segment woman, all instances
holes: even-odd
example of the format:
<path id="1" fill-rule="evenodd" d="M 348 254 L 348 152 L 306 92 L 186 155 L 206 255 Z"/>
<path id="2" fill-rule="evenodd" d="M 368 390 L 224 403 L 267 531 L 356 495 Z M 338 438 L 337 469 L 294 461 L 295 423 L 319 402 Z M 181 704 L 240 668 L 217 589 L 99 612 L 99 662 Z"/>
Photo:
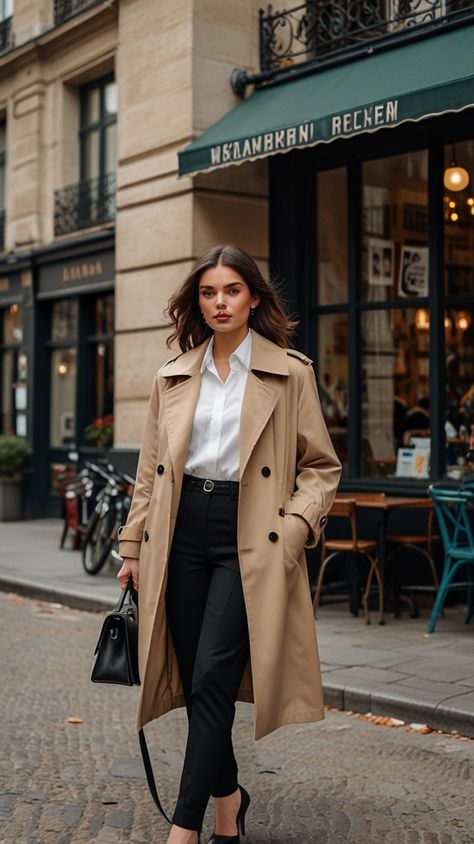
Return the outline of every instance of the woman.
<path id="1" fill-rule="evenodd" d="M 239 842 L 250 797 L 239 783 L 231 736 L 236 700 L 255 703 L 255 740 L 285 724 L 320 720 L 324 713 L 315 626 L 304 549 L 316 546 L 336 492 L 342 467 L 333 449 L 321 412 L 311 360 L 287 346 L 296 324 L 287 317 L 277 292 L 265 281 L 254 261 L 238 247 L 228 245 L 211 248 L 197 262 L 167 307 L 175 329 L 166 344 L 176 339 L 183 353 L 168 360 L 156 374 L 149 404 L 132 505 L 126 524 L 119 529 L 123 565 L 117 576 L 124 588 L 131 574 L 139 596 L 139 663 L 141 682 L 136 729 L 176 707 L 186 706 L 189 728 L 181 782 L 168 844 L 197 844 L 210 794 L 215 797 L 215 831 L 208 844 Z"/>

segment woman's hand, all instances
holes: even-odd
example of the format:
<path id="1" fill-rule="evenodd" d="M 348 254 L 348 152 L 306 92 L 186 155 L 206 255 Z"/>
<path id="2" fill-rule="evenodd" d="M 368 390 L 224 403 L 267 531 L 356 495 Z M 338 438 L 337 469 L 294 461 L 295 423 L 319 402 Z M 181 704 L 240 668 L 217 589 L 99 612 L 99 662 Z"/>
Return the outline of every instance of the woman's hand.
<path id="1" fill-rule="evenodd" d="M 299 529 L 306 542 L 308 536 L 309 530 L 309 526 L 305 519 L 298 514 L 285 514 L 285 518 L 289 518 L 295 520 L 299 526 L 298 530 Z"/>
<path id="2" fill-rule="evenodd" d="M 122 590 L 126 588 L 128 583 L 129 577 L 132 576 L 134 589 L 138 591 L 139 577 L 139 560 L 134 558 L 126 557 L 123 560 L 123 564 L 117 575 L 116 575 L 120 582 Z"/>

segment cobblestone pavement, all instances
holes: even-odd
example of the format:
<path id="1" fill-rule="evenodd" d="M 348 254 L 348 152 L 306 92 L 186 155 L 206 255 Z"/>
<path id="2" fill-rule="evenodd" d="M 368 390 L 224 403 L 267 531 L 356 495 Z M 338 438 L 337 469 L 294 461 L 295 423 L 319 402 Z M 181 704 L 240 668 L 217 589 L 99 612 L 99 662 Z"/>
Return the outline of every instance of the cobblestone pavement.
<path id="1" fill-rule="evenodd" d="M 168 828 L 155 809 L 144 778 L 135 729 L 136 689 L 91 684 L 92 655 L 104 615 L 29 600 L 8 593 L 0 595 L 2 634 L 0 639 L 2 732 L 0 742 L 0 841 L 6 844 L 122 844 L 160 844 L 166 842 Z M 378 725 L 351 715 L 331 711 L 319 724 L 289 725 L 254 743 L 253 738 L 253 705 L 238 703 L 233 737 L 240 766 L 240 779 L 253 797 L 247 817 L 247 834 L 241 844 L 441 844 L 471 844 L 474 840 L 474 741 L 435 732 L 425 735 Z M 186 736 L 185 710 L 179 708 L 146 727 L 160 793 L 166 808 L 171 812 L 177 792 Z M 207 811 L 203 832 L 204 842 L 212 831 L 212 800 Z M 70 717 L 81 719 L 81 723 L 68 723 Z"/>

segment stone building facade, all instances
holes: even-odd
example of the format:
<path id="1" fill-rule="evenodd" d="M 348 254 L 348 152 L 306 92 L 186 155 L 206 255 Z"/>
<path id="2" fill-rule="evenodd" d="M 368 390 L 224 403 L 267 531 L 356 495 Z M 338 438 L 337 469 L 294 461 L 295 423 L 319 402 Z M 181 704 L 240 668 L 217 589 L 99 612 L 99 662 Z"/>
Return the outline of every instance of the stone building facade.
<path id="1" fill-rule="evenodd" d="M 0 123 L 4 128 L 3 191 L 4 233 L 0 263 L 4 283 L 0 293 L 0 312 L 5 320 L 3 349 L 7 358 L 3 370 L 3 432 L 26 435 L 34 449 L 33 475 L 29 482 L 27 513 L 37 515 L 57 512 L 59 502 L 51 480 L 51 466 L 66 461 L 71 446 L 86 454 L 92 445 L 81 437 L 92 417 L 112 410 L 101 401 L 86 410 L 88 385 L 93 379 L 81 335 L 88 308 L 98 309 L 92 295 L 113 297 L 113 339 L 108 331 L 107 355 L 113 363 L 113 375 L 107 374 L 107 390 L 113 391 L 114 453 L 133 457 L 140 443 L 146 406 L 154 372 L 171 353 L 164 343 L 169 330 L 163 313 L 169 297 L 186 274 L 193 261 L 207 246 L 224 241 L 239 242 L 266 268 L 268 255 L 268 187 L 265 161 L 202 176 L 178 178 L 178 151 L 239 102 L 228 81 L 233 66 L 244 66 L 250 73 L 258 67 L 257 2 L 200 0 L 15 0 L 8 19 L 0 23 Z M 22 311 L 22 324 L 15 343 L 7 343 L 15 308 Z M 73 324 L 78 342 L 65 353 L 65 342 Z M 17 408 L 19 387 L 26 387 L 27 409 Z M 88 133 L 96 117 L 99 99 L 103 106 L 97 132 Z M 59 315 L 65 328 L 54 329 Z M 72 314 L 71 294 L 78 300 Z"/>

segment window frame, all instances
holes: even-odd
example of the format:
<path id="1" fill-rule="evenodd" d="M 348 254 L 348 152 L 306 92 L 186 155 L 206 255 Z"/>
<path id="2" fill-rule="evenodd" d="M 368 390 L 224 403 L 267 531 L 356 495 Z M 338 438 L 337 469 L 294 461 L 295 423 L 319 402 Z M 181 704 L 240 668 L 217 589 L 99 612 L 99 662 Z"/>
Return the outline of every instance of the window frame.
<path id="1" fill-rule="evenodd" d="M 272 276 L 286 278 L 288 298 L 298 311 L 301 326 L 293 342 L 312 358 L 319 384 L 319 314 L 347 313 L 349 325 L 348 410 L 348 468 L 341 481 L 341 489 L 384 491 L 399 493 L 426 491 L 427 483 L 445 480 L 446 455 L 444 426 L 445 422 L 445 359 L 444 310 L 449 307 L 474 307 L 474 294 L 446 295 L 444 289 L 444 235 L 443 196 L 444 145 L 474 138 L 471 109 L 464 114 L 430 119 L 413 126 L 403 126 L 348 140 L 339 140 L 325 146 L 295 152 L 269 160 L 270 182 L 270 260 Z M 361 312 L 383 308 L 409 307 L 416 302 L 416 307 L 430 307 L 429 362 L 431 449 L 431 472 L 430 479 L 362 476 L 362 373 Z M 428 151 L 428 195 L 429 297 L 395 299 L 382 303 L 361 301 L 362 231 L 362 162 L 423 149 Z M 318 269 L 316 236 L 317 208 L 316 172 L 330 169 L 347 167 L 348 259 L 348 302 L 342 305 L 318 305 Z"/>
<path id="2" fill-rule="evenodd" d="M 86 150 L 86 141 L 88 136 L 95 132 L 99 132 L 99 157 L 98 178 L 102 179 L 108 174 L 105 167 L 106 155 L 106 128 L 117 123 L 117 113 L 108 115 L 105 110 L 105 89 L 111 82 L 116 83 L 115 77 L 113 73 L 83 85 L 80 89 L 80 105 L 79 148 L 79 174 L 81 183 L 89 181 L 89 177 L 85 176 Z M 87 98 L 92 90 L 99 90 L 99 120 L 87 124 L 86 118 L 87 108 Z"/>

